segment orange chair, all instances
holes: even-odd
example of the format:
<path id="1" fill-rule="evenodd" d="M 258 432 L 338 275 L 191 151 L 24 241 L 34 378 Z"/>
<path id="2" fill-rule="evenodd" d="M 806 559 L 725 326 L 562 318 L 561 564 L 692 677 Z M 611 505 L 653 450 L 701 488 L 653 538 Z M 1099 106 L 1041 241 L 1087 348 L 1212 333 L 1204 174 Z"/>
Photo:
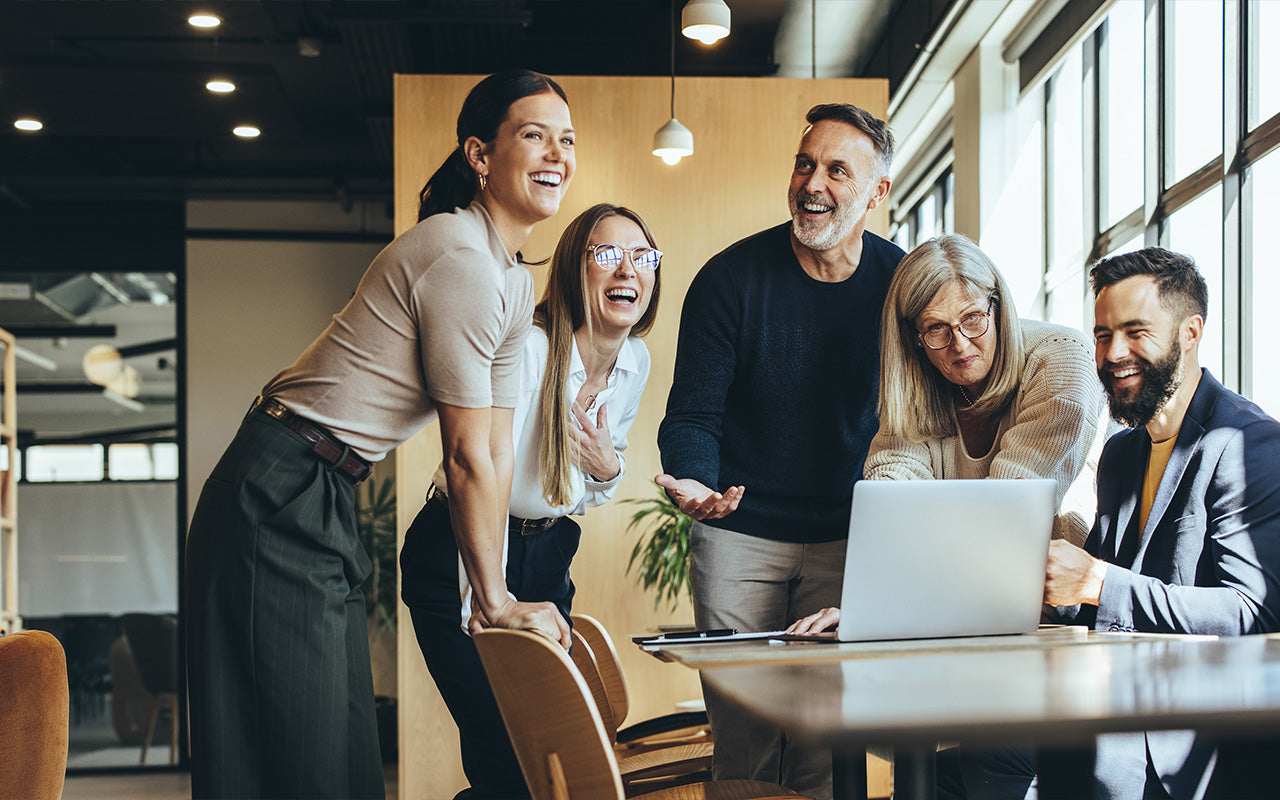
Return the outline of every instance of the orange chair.
<path id="1" fill-rule="evenodd" d="M 68 753 L 69 723 L 69 689 L 65 654 L 61 645 L 53 635 L 43 631 L 29 630 L 0 636 L 0 797 L 34 800 L 59 800 L 63 789 Z"/>

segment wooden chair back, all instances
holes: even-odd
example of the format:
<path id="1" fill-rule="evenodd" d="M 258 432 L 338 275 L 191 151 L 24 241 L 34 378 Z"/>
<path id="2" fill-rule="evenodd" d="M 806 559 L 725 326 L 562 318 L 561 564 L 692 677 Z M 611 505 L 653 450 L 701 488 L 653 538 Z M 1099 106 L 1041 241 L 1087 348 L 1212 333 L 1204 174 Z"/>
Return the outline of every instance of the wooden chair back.
<path id="1" fill-rule="evenodd" d="M 581 674 L 558 644 L 536 634 L 518 630 L 488 629 L 473 636 L 533 800 L 563 800 L 578 798 L 623 800 L 622 781 L 612 749 L 612 736 L 608 736 L 594 697 Z"/>
<path id="2" fill-rule="evenodd" d="M 599 670 L 599 666 L 594 650 L 581 633 L 575 629 L 572 634 L 574 642 L 570 657 L 586 683 L 597 706 L 607 735 L 611 743 L 616 739 L 618 725 L 612 710 L 612 705 Z"/>
<path id="3" fill-rule="evenodd" d="M 610 635 L 601 623 L 590 615 L 576 614 L 572 617 L 575 632 L 580 632 L 592 649 L 604 688 L 608 697 L 616 726 L 621 728 L 629 710 L 628 690 L 620 659 Z"/>

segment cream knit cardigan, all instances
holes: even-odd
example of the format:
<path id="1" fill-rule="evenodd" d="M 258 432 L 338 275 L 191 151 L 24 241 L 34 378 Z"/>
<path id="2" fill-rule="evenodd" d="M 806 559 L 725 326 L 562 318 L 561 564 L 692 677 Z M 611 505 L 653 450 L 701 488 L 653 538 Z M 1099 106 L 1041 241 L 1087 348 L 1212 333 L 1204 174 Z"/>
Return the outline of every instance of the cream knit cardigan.
<path id="1" fill-rule="evenodd" d="M 1095 472 L 1106 428 L 1102 422 L 1103 396 L 1094 365 L 1091 342 L 1081 332 L 1063 326 L 1027 319 L 1021 320 L 1026 359 L 1020 388 L 1001 425 L 1004 431 L 994 446 L 996 451 L 987 478 L 1050 478 L 1058 480 L 1056 500 L 1059 509 L 1053 535 L 1081 546 L 1092 525 L 1096 509 Z M 956 478 L 956 457 L 960 442 L 957 434 L 914 445 L 881 430 L 872 441 L 862 477 L 869 480 L 937 479 Z"/>

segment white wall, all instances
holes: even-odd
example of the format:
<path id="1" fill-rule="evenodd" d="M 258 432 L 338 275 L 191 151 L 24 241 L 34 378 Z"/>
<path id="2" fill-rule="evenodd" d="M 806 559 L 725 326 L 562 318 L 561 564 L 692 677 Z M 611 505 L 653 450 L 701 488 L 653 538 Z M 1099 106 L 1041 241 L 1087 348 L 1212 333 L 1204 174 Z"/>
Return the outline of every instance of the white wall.
<path id="1" fill-rule="evenodd" d="M 204 481 L 229 442 L 253 399 L 269 379 L 294 361 L 350 297 L 366 267 L 381 249 L 380 244 L 309 241 L 194 240 L 188 239 L 186 276 L 187 457 L 188 515 L 192 512 Z M 336 203 L 294 203 L 203 201 L 188 203 L 188 229 L 229 228 L 360 232 L 380 217 L 360 207 L 345 215 Z"/>
<path id="2" fill-rule="evenodd" d="M 128 612 L 176 613 L 178 607 L 176 483 L 170 482 L 142 482 L 136 483 L 50 484 L 23 484 L 21 488 L 21 537 L 19 551 L 19 607 L 25 617 L 94 614 L 116 615 Z"/>

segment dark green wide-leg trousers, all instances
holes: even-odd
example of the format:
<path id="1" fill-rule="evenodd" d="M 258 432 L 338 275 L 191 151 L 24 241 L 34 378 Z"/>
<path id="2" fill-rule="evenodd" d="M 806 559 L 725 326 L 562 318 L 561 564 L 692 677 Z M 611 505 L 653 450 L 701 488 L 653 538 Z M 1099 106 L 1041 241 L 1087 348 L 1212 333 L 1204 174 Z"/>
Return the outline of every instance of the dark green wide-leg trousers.
<path id="1" fill-rule="evenodd" d="M 355 533 L 354 488 L 347 478 L 315 455 L 300 436 L 263 413 L 250 414 L 205 484 L 194 514 L 186 549 L 188 661 L 192 755 L 193 798 L 383 798 L 384 792 L 375 716 L 364 602 L 360 589 L 372 566 Z"/>

